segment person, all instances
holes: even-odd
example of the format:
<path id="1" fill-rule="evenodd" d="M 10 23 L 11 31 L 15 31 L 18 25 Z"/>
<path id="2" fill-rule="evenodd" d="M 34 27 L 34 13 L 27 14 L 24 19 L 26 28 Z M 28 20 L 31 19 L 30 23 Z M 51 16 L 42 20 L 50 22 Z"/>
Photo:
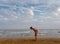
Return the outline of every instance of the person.
<path id="1" fill-rule="evenodd" d="M 38 29 L 31 27 L 29 28 L 34 31 L 35 35 L 35 40 L 37 40 L 38 33 Z"/>

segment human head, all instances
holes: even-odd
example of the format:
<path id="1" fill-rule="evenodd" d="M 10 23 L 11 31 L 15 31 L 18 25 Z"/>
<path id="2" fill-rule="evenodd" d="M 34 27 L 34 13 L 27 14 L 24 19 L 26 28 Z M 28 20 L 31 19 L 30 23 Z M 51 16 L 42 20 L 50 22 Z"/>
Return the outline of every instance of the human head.
<path id="1" fill-rule="evenodd" d="M 33 27 L 30 27 L 30 29 L 33 29 Z"/>

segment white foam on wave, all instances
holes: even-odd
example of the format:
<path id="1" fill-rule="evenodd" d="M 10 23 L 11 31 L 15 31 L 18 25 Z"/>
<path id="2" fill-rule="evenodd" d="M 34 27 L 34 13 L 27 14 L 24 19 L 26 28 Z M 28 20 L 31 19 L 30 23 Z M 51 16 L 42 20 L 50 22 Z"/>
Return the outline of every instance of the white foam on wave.
<path id="1" fill-rule="evenodd" d="M 30 31 L 24 31 L 20 32 L 10 32 L 15 34 L 22 33 L 30 33 Z"/>
<path id="2" fill-rule="evenodd" d="M 49 32 L 47 31 L 43 31 L 38 33 L 40 34 L 38 35 L 45 35 Z"/>
<path id="3" fill-rule="evenodd" d="M 41 32 L 40 33 L 44 34 L 49 32 L 46 31 L 43 31 Z"/>

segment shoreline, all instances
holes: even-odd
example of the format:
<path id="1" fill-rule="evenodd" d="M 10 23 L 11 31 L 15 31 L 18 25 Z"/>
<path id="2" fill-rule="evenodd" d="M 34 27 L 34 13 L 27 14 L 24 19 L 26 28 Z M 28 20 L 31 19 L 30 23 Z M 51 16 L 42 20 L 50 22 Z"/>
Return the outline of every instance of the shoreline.
<path id="1" fill-rule="evenodd" d="M 34 38 L 0 38 L 0 44 L 60 44 L 60 38 L 38 38 L 38 40 L 36 41 L 34 41 Z"/>

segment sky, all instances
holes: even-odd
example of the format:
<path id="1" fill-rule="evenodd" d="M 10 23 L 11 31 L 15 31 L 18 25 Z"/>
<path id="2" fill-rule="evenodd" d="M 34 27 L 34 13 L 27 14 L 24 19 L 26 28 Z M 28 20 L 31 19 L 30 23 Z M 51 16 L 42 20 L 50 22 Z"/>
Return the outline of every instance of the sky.
<path id="1" fill-rule="evenodd" d="M 0 29 L 27 29 L 31 26 L 35 27 L 39 29 L 60 29 L 60 0 L 0 0 Z"/>

